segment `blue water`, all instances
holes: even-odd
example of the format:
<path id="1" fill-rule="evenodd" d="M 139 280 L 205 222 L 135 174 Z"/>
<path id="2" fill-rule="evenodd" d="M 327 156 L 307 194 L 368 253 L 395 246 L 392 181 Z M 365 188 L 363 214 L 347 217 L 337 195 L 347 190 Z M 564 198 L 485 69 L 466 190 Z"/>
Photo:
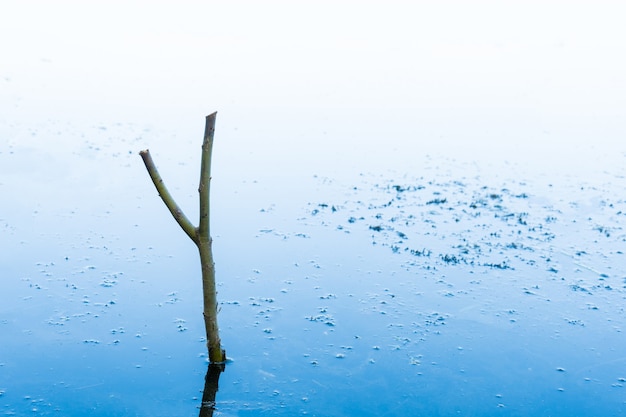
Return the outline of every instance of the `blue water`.
<path id="1" fill-rule="evenodd" d="M 148 147 L 173 196 L 191 219 L 198 218 L 197 186 L 204 115 L 218 111 L 212 170 L 212 230 L 219 288 L 221 336 L 230 360 L 220 375 L 214 416 L 452 416 L 610 416 L 626 414 L 626 357 L 624 349 L 626 267 L 624 246 L 626 156 L 624 111 L 626 93 L 623 8 L 619 2 L 358 2 L 215 2 L 95 2 L 6 1 L 0 19 L 0 416 L 182 416 L 210 414 L 201 407 L 207 369 L 198 251 L 173 220 L 153 189 L 138 152 Z"/>
<path id="2" fill-rule="evenodd" d="M 217 150 L 214 174 L 212 224 L 219 287 L 221 337 L 230 360 L 220 377 L 215 416 L 299 415 L 328 416 L 384 415 L 549 416 L 617 415 L 626 412 L 626 357 L 623 342 L 626 266 L 624 248 L 623 154 L 611 155 L 617 163 L 574 175 L 559 168 L 547 174 L 528 165 L 480 160 L 429 153 L 407 158 L 400 149 L 383 170 L 373 163 L 362 170 L 310 164 L 285 176 L 277 165 L 264 172 L 261 163 L 250 169 L 251 154 L 226 164 Z M 190 138 L 183 147 L 159 152 L 167 138 L 138 126 L 64 127 L 64 148 L 41 144 L 55 137 L 56 128 L 43 124 L 30 142 L 24 125 L 5 129 L 5 142 L 0 152 L 0 189 L 6 202 L 0 214 L 0 273 L 4 279 L 0 312 L 0 415 L 198 416 L 207 365 L 202 322 L 199 267 L 196 249 L 171 218 L 154 191 L 137 153 L 154 136 L 151 152 L 179 203 L 195 218 L 197 168 L 199 146 Z M 223 144 L 223 155 L 237 155 Z"/>

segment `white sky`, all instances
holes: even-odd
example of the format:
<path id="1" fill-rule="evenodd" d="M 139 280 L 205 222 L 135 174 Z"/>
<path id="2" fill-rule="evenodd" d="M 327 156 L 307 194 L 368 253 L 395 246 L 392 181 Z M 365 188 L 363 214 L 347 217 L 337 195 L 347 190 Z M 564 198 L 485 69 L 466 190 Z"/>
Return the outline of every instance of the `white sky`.
<path id="1" fill-rule="evenodd" d="M 0 18 L 0 122 L 52 119 L 93 122 L 131 122 L 156 126 L 201 126 L 203 115 L 219 110 L 218 128 L 264 138 L 288 152 L 324 140 L 349 150 L 362 145 L 376 147 L 380 141 L 415 152 L 438 143 L 455 143 L 460 149 L 480 142 L 515 149 L 531 143 L 551 151 L 568 153 L 572 143 L 600 144 L 613 152 L 625 150 L 626 114 L 626 3 L 619 1 L 351 1 L 8 1 L 3 2 Z"/>

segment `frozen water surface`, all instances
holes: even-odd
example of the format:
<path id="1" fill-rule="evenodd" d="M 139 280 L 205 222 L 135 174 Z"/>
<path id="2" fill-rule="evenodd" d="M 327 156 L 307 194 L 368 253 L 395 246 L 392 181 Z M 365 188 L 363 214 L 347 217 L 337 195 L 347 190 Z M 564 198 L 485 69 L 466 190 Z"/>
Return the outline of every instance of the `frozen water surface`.
<path id="1" fill-rule="evenodd" d="M 523 7 L 490 2 L 432 4 L 317 2 L 314 7 L 283 3 L 224 2 L 167 4 L 158 2 L 100 6 L 62 2 L 10 2 L 0 20 L 4 62 L 0 71 L 0 415 L 127 416 L 219 415 L 224 416 L 405 416 L 593 416 L 626 414 L 626 355 L 624 351 L 626 276 L 624 101 L 624 26 L 616 6 L 527 2 Z M 148 147 L 172 194 L 191 219 L 197 218 L 197 182 L 204 115 L 219 110 L 212 168 L 212 231 L 219 289 L 221 337 L 230 359 L 220 377 L 214 410 L 201 409 L 207 366 L 197 249 L 173 220 L 154 190 L 137 152 Z"/>
<path id="2" fill-rule="evenodd" d="M 623 154 L 605 155 L 604 164 L 569 173 L 565 166 L 554 172 L 518 158 L 504 161 L 489 155 L 466 157 L 431 151 L 405 158 L 401 150 L 389 151 L 392 164 L 385 169 L 337 172 L 327 176 L 325 167 L 293 169 L 294 177 L 254 171 L 230 175 L 218 149 L 215 156 L 213 217 L 223 341 L 232 360 L 220 378 L 216 402 L 218 415 L 456 415 L 590 415 L 624 409 L 625 357 L 622 349 L 626 279 L 624 248 Z M 64 147 L 51 146 L 56 126 L 42 124 L 29 139 L 26 126 L 18 125 L 6 130 L 7 143 L 1 154 L 3 195 L 11 197 L 3 212 L 2 268 L 3 288 L 0 399 L 5 414 L 76 415 L 190 415 L 198 412 L 206 372 L 198 263 L 195 248 L 173 221 L 154 192 L 136 151 L 148 135 L 154 138 L 153 154 L 181 204 L 195 211 L 196 152 L 161 154 L 162 135 L 136 126 L 65 126 Z"/>

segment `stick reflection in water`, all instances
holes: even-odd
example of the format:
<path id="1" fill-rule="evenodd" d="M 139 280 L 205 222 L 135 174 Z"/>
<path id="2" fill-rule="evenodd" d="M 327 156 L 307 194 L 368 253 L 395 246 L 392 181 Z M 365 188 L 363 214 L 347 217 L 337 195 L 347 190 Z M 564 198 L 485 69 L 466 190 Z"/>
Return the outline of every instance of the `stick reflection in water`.
<path id="1" fill-rule="evenodd" d="M 220 375 L 225 369 L 225 363 L 210 363 L 205 378 L 205 382 L 200 410 L 199 417 L 212 417 L 215 409 L 216 400 L 216 394 L 218 390 L 218 384 Z"/>

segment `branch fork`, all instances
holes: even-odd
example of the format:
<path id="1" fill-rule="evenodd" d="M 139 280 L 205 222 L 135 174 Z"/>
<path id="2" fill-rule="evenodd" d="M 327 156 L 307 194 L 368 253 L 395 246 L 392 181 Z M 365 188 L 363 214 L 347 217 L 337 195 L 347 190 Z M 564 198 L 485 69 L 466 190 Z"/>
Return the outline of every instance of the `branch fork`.
<path id="1" fill-rule="evenodd" d="M 199 188 L 198 188 L 200 204 L 199 226 L 195 227 L 175 201 L 169 192 L 154 163 L 148 149 L 139 152 L 155 187 L 159 195 L 174 218 L 183 230 L 198 247 L 200 255 L 202 275 L 204 308 L 203 312 L 207 341 L 207 345 L 210 363 L 224 363 L 226 359 L 226 352 L 222 349 L 217 318 L 218 309 L 214 262 L 212 252 L 212 239 L 210 235 L 210 203 L 211 159 L 216 117 L 217 113 L 215 112 L 206 117 L 205 131 L 203 140 Z"/>

